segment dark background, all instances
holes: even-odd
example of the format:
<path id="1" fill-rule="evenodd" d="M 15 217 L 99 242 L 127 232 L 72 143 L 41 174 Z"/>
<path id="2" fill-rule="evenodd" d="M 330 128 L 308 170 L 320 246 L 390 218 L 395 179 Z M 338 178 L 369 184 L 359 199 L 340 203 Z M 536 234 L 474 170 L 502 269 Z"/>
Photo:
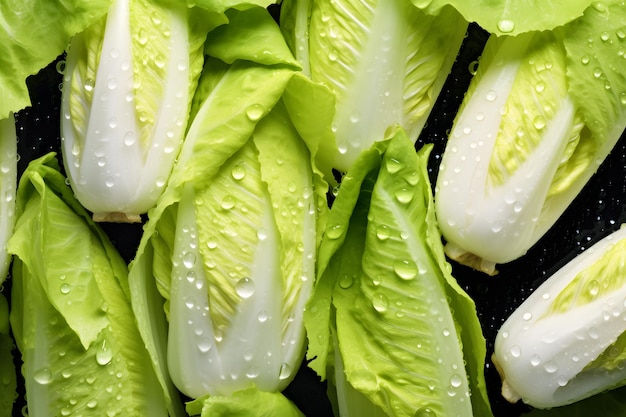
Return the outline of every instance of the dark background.
<path id="1" fill-rule="evenodd" d="M 620 226 L 626 219 L 623 199 L 626 194 L 626 140 L 623 135 L 616 147 L 595 175 L 553 228 L 524 256 L 516 261 L 499 266 L 499 275 L 490 277 L 453 263 L 453 274 L 462 286 L 476 302 L 479 316 L 487 342 L 488 359 L 493 351 L 493 343 L 498 329 L 509 314 L 541 283 L 561 266 L 583 250 Z M 23 172 L 29 161 L 51 151 L 59 151 L 60 85 L 62 78 L 56 64 L 64 58 L 60 58 L 27 81 L 33 105 L 15 114 L 18 134 L 19 173 Z M 451 128 L 454 117 L 472 75 L 471 70 L 475 65 L 488 35 L 475 25 L 471 25 L 458 58 L 424 130 L 416 142 L 416 150 L 426 143 L 435 143 L 429 166 L 429 172 L 433 185 L 437 174 L 439 162 L 446 143 L 446 132 Z M 296 377 L 284 393 L 294 401 L 307 416 L 333 416 L 325 391 L 325 386 L 304 363 Z M 141 224 L 102 224 L 124 258 L 129 261 L 133 256 L 141 235 Z M 496 417 L 516 417 L 529 410 L 525 405 L 510 405 L 499 396 L 500 379 L 489 359 L 485 370 L 492 407 Z M 15 409 L 17 416 L 24 403 L 21 398 Z M 4 293 L 8 295 L 10 278 L 4 286 Z"/>

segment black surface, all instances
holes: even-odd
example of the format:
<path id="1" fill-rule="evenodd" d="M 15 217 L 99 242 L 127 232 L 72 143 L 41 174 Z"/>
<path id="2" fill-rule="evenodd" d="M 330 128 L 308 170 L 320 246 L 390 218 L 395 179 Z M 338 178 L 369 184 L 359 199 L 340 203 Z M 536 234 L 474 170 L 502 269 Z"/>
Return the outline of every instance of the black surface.
<path id="1" fill-rule="evenodd" d="M 479 316 L 487 342 L 489 357 L 493 349 L 493 343 L 497 330 L 505 319 L 534 289 L 558 268 L 578 253 L 617 228 L 626 218 L 623 199 L 626 195 L 626 141 L 623 137 L 598 172 L 557 223 L 525 256 L 514 262 L 499 266 L 500 275 L 490 277 L 453 263 L 453 275 L 476 302 Z M 18 133 L 19 173 L 23 172 L 28 162 L 50 151 L 59 151 L 59 116 L 61 74 L 57 71 L 56 62 L 28 80 L 33 105 L 16 114 Z M 446 136 L 471 77 L 471 69 L 481 52 L 487 38 L 487 34 L 472 24 L 458 59 L 424 131 L 416 143 L 416 149 L 427 143 L 434 143 L 435 147 L 431 157 L 429 172 L 434 184 L 441 155 L 445 146 Z M 323 385 L 314 373 L 303 364 L 292 384 L 285 390 L 285 394 L 297 404 L 307 416 L 333 416 Z M 141 234 L 141 225 L 102 225 L 127 262 L 132 258 Z M 489 360 L 485 369 L 491 402 L 496 417 L 518 416 L 529 409 L 524 406 L 507 404 L 499 394 L 500 379 Z M 20 415 L 23 401 L 16 404 L 16 414 Z M 7 295 L 10 288 L 10 279 L 3 290 Z"/>

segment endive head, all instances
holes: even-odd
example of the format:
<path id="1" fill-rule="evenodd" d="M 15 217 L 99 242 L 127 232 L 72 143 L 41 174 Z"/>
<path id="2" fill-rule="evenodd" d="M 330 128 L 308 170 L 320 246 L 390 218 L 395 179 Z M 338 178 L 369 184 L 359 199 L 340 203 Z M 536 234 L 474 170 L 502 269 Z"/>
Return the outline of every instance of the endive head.
<path id="1" fill-rule="evenodd" d="M 81 204 L 94 213 L 94 220 L 140 221 L 139 216 L 153 206 L 164 187 L 181 144 L 189 111 L 191 96 L 202 61 L 201 47 L 203 38 L 196 39 L 188 20 L 188 8 L 183 4 L 150 2 L 138 0 L 114 0 L 107 16 L 73 38 L 68 51 L 64 77 L 61 124 L 65 167 L 72 186 Z"/>
<path id="2" fill-rule="evenodd" d="M 477 72 L 471 83 L 455 121 L 443 156 L 436 187 L 436 208 L 442 232 L 448 243 L 445 251 L 453 258 L 488 273 L 494 273 L 496 264 L 510 262 L 524 255 L 557 220 L 594 173 L 615 144 L 626 126 L 626 79 L 621 72 L 623 58 L 621 34 L 624 17 L 624 6 L 617 0 L 610 5 L 602 4 L 589 7 L 584 16 L 565 26 L 551 31 L 527 33 L 515 36 L 492 36 L 486 44 Z"/>
<path id="3" fill-rule="evenodd" d="M 521 399 L 525 402 L 539 408 L 555 407 L 571 403 L 623 384 L 626 377 L 625 362 L 626 300 L 626 287 L 624 283 L 626 259 L 626 228 L 622 228 L 603 239 L 564 266 L 539 287 L 516 309 L 499 330 L 495 343 L 494 361 L 503 379 L 502 393 L 511 403 Z"/>
<path id="4" fill-rule="evenodd" d="M 303 70 L 314 81 L 328 86 L 336 96 L 335 114 L 332 127 L 336 145 L 330 163 L 340 171 L 346 172 L 361 153 L 383 137 L 390 126 L 401 125 L 412 138 L 416 138 L 423 127 L 456 57 L 467 28 L 467 22 L 453 8 L 447 8 L 435 16 L 426 14 L 408 1 L 403 0 L 362 2 L 356 1 L 345 1 L 339 4 L 333 1 L 326 0 L 314 2 L 284 2 L 281 22 L 295 56 L 303 64 Z"/>

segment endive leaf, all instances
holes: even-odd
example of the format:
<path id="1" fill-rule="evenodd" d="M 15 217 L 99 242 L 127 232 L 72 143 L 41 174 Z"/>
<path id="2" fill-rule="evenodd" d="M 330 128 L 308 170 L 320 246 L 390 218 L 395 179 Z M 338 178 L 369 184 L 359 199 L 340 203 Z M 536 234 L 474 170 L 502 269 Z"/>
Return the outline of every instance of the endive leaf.
<path id="1" fill-rule="evenodd" d="M 336 342 L 347 383 L 389 415 L 412 416 L 417 412 L 433 412 L 437 415 L 490 415 L 484 389 L 483 368 L 485 349 L 473 303 L 455 283 L 443 254 L 439 235 L 433 215 L 432 198 L 425 168 L 429 150 L 425 149 L 415 156 L 411 142 L 403 131 L 399 129 L 391 133 L 389 141 L 380 143 L 360 157 L 352 170 L 347 173 L 331 210 L 319 257 L 319 277 L 314 297 L 307 310 L 306 320 L 310 346 L 308 354 L 315 369 L 323 375 L 333 343 L 330 334 L 336 328 Z"/>
<path id="2" fill-rule="evenodd" d="M 455 59 L 467 28 L 467 22 L 453 9 L 447 8 L 436 16 L 427 15 L 406 0 L 380 1 L 326 0 L 315 2 L 284 2 L 281 23 L 288 43 L 303 67 L 303 72 L 316 82 L 326 85 L 336 96 L 333 124 L 336 146 L 334 157 L 325 163 L 345 172 L 361 153 L 382 137 L 389 126 L 399 123 L 406 131 L 410 138 L 416 138 L 423 127 Z"/>
<path id="3" fill-rule="evenodd" d="M 14 234 L 9 243 L 9 252 L 15 255 L 13 270 L 11 324 L 24 364 L 23 370 L 30 416 L 42 416 L 87 413 L 140 416 L 147 414 L 156 416 L 181 415 L 178 399 L 161 390 L 139 334 L 130 305 L 126 265 L 103 231 L 91 221 L 87 212 L 79 205 L 61 173 L 53 154 L 49 154 L 31 163 L 21 178 L 18 190 L 18 217 Z"/>
<path id="4" fill-rule="evenodd" d="M 0 5 L 0 120 L 8 117 L 10 112 L 15 112 L 31 105 L 25 80 L 29 76 L 35 74 L 64 52 L 72 36 L 81 31 L 103 16 L 107 11 L 111 0 L 99 0 L 91 1 L 77 0 L 58 2 L 43 1 L 17 2 L 3 1 Z"/>
<path id="5" fill-rule="evenodd" d="M 550 30 L 563 25 L 581 16 L 584 10 L 594 2 L 593 0 L 555 0 L 523 2 L 508 0 L 496 0 L 492 1 L 478 0 L 411 0 L 415 5 L 431 13 L 438 13 L 447 6 L 451 6 L 455 8 L 469 21 L 475 22 L 491 33 L 499 35 L 517 35 L 525 32 Z"/>

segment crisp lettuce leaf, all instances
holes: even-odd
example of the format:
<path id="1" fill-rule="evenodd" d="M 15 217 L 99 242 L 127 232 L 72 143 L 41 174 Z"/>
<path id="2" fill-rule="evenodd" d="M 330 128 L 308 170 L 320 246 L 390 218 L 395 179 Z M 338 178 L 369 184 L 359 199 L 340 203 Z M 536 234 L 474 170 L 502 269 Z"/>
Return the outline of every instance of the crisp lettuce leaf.
<path id="1" fill-rule="evenodd" d="M 210 56 L 218 58 L 229 64 L 238 59 L 245 59 L 265 65 L 290 65 L 299 70 L 300 65 L 293 56 L 280 32 L 276 30 L 277 25 L 273 18 L 263 9 L 259 7 L 254 7 L 243 11 L 234 9 L 225 12 L 230 24 L 221 26 L 212 31 L 205 44 L 205 53 Z"/>
<path id="2" fill-rule="evenodd" d="M 305 321 L 309 338 L 308 357 L 312 359 L 311 366 L 324 378 L 327 366 L 334 361 L 335 370 L 344 369 L 335 379 L 339 389 L 344 374 L 348 387 L 343 387 L 344 392 L 355 389 L 388 415 L 414 416 L 417 409 L 441 415 L 490 415 L 485 389 L 483 371 L 486 349 L 473 302 L 455 283 L 445 258 L 434 216 L 430 186 L 426 170 L 429 147 L 415 156 L 412 143 L 400 128 L 389 134 L 390 140 L 382 142 L 363 154 L 344 178 L 331 210 L 318 261 L 319 268 L 315 294 L 307 309 Z M 328 357 L 334 348 L 339 360 Z M 354 404 L 346 402 L 348 413 Z"/>
<path id="3" fill-rule="evenodd" d="M 246 113 L 246 109 L 261 107 L 271 109 L 279 98 L 281 91 L 289 80 L 291 70 L 261 67 L 238 60 L 228 72 L 217 71 L 222 76 L 218 82 L 205 84 L 218 86 L 207 98 L 212 104 L 198 110 L 195 118 L 202 117 L 204 122 L 189 133 L 182 151 L 180 160 L 185 162 L 176 165 L 167 188 L 154 208 L 150 212 L 136 256 L 130 266 L 130 281 L 133 306 L 141 332 L 153 362 L 159 364 L 161 382 L 166 383 L 170 377 L 167 367 L 167 319 L 173 270 L 172 261 L 176 231 L 178 204 L 182 197 L 183 184 L 187 183 L 194 184 L 194 188 L 203 189 L 219 172 L 219 168 L 246 143 L 252 134 L 258 120 L 250 120 Z M 208 60 L 203 78 L 213 74 L 210 69 L 217 60 Z M 231 94 L 241 88 L 245 90 L 245 94 Z M 211 138 L 211 140 L 200 140 L 195 143 L 194 138 Z M 210 109 L 210 118 L 202 115 Z"/>
<path id="4" fill-rule="evenodd" d="M 411 0 L 416 6 L 434 14 L 440 13 L 447 6 L 451 6 L 458 10 L 468 21 L 477 23 L 491 33 L 499 35 L 517 35 L 525 32 L 550 30 L 563 25 L 581 16 L 584 10 L 592 4 L 594 0 L 556 0 L 525 2 L 527 1 L 496 0 L 492 1 L 478 0 Z"/>
<path id="5" fill-rule="evenodd" d="M 167 187 L 149 216 L 136 257 L 131 265 L 130 278 L 133 304 L 144 339 L 154 361 L 163 367 L 162 374 L 170 373 L 180 389 L 190 397 L 225 396 L 252 386 L 266 392 L 278 392 L 292 379 L 303 355 L 304 331 L 302 315 L 315 274 L 314 265 L 319 238 L 318 211 L 324 211 L 326 185 L 314 167 L 314 149 L 319 149 L 319 139 L 296 106 L 299 100 L 281 100 L 288 88 L 294 96 L 298 86 L 311 82 L 303 78 L 304 84 L 292 83 L 299 68 L 288 55 L 268 65 L 264 57 L 255 57 L 256 49 L 245 44 L 234 45 L 238 40 L 225 28 L 206 48 L 218 57 L 208 57 L 192 108 L 192 119 L 182 150 Z M 265 45 L 275 58 L 284 55 L 285 47 L 275 23 L 259 18 L 260 10 L 252 9 L 232 13 L 232 25 L 243 25 L 243 40 L 247 39 L 256 21 L 263 21 L 259 29 L 275 31 L 267 38 L 281 40 L 275 45 Z M 303 91 L 318 91 L 307 86 Z"/>
<path id="6" fill-rule="evenodd" d="M 626 124 L 626 75 L 623 70 L 626 44 L 626 9 L 621 1 L 598 2 L 586 10 L 583 17 L 574 21 L 562 29 L 563 44 L 567 53 L 567 75 L 570 94 L 582 113 L 587 127 L 591 130 L 593 136 L 599 138 L 597 142 L 604 142 L 603 138 L 612 138 L 621 134 Z M 610 139 L 605 141 L 610 143 Z"/>
<path id="7" fill-rule="evenodd" d="M 623 256 L 626 246 L 626 228 L 622 228 L 611 233 L 563 266 L 534 291 L 508 318 L 501 327 L 495 340 L 493 361 L 502 376 L 502 395 L 509 401 L 521 400 L 534 407 L 543 408 L 559 407 L 590 397 L 595 394 L 624 385 L 626 376 L 624 365 L 626 358 L 624 351 L 626 325 L 623 319 L 626 289 L 624 285 L 625 267 Z"/>
<path id="8" fill-rule="evenodd" d="M 0 293 L 0 416 L 5 417 L 11 417 L 14 403 L 17 398 L 17 381 L 16 370 L 13 361 L 13 354 L 12 354 L 14 343 L 10 335 L 9 324 L 9 310 L 7 301 L 4 295 Z"/>
<path id="9" fill-rule="evenodd" d="M 11 258 L 6 249 L 6 245 L 12 233 L 15 221 L 15 197 L 17 181 L 17 138 L 15 122 L 12 112 L 7 119 L 0 120 L 0 196 L 0 220 L 0 286 L 3 283 L 8 273 Z"/>
<path id="10" fill-rule="evenodd" d="M 126 265 L 103 231 L 92 223 L 88 214 L 74 198 L 52 153 L 32 162 L 22 176 L 18 190 L 17 224 L 8 248 L 15 256 L 13 269 L 11 323 L 18 347 L 22 355 L 30 416 L 61 415 L 67 413 L 94 412 L 111 415 L 169 415 L 183 415 L 175 398 L 161 390 L 139 334 L 130 305 Z"/>
<path id="11" fill-rule="evenodd" d="M 626 126 L 626 79 L 620 71 L 624 47 L 623 33 L 626 17 L 621 1 L 594 4 L 583 16 L 566 25 L 550 31 L 524 33 L 517 36 L 491 36 L 485 46 L 477 72 L 470 85 L 453 124 L 439 170 L 436 191 L 437 215 L 442 221 L 440 226 L 447 241 L 446 252 L 455 260 L 491 274 L 496 273 L 495 265 L 512 261 L 524 255 L 557 220 L 595 172 L 617 142 Z"/>
<path id="12" fill-rule="evenodd" d="M 411 138 L 416 138 L 423 127 L 456 57 L 467 28 L 467 22 L 453 9 L 447 8 L 437 16 L 429 16 L 405 0 L 383 1 L 328 1 L 284 3 L 281 15 L 281 25 L 288 43 L 303 67 L 303 72 L 313 80 L 329 87 L 336 96 L 333 125 L 336 147 L 333 158 L 325 162 L 345 172 L 363 150 L 384 136 L 385 131 L 390 125 L 401 124 Z"/>
<path id="13" fill-rule="evenodd" d="M 61 125 L 64 165 L 78 199 L 100 221 L 141 221 L 140 216 L 153 206 L 158 195 L 162 192 L 183 139 L 191 102 L 203 64 L 203 44 L 214 19 L 201 9 L 193 10 L 182 4 L 171 3 L 167 4 L 149 0 L 116 0 L 104 17 L 73 38 L 68 52 L 64 74 Z"/>
<path id="14" fill-rule="evenodd" d="M 596 414 L 600 409 L 603 417 L 620 417 L 626 415 L 626 388 L 621 388 L 606 393 L 600 394 L 594 396 L 577 402 L 570 405 L 559 407 L 555 407 L 548 410 L 535 409 L 524 415 L 527 417 L 586 417 Z"/>
<path id="15" fill-rule="evenodd" d="M 264 392 L 253 388 L 235 392 L 232 396 L 209 396 L 197 399 L 187 404 L 187 411 L 191 416 L 212 417 L 248 417 L 253 415 L 260 417 L 270 417 L 278 415 L 282 417 L 302 417 L 303 415 L 292 405 L 288 399 L 279 393 Z"/>
<path id="16" fill-rule="evenodd" d="M 14 2 L 9 0 L 0 2 L 0 120 L 8 117 L 9 113 L 18 111 L 30 105 L 30 99 L 25 81 L 28 76 L 35 74 L 51 62 L 66 49 L 71 37 L 83 30 L 104 15 L 108 9 L 111 0 L 76 0 L 57 2 L 42 0 L 27 2 Z"/>

